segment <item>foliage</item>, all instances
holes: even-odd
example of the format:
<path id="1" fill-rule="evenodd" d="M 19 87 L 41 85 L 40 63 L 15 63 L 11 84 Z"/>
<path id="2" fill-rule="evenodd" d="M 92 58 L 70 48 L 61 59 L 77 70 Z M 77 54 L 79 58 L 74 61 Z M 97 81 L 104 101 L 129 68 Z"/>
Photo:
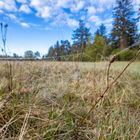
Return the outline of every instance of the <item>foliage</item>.
<path id="1" fill-rule="evenodd" d="M 91 37 L 90 29 L 86 27 L 84 22 L 85 21 L 81 20 L 79 22 L 79 27 L 75 30 L 73 32 L 72 36 L 73 44 L 74 46 L 78 46 L 79 50 L 76 51 L 82 51 L 80 50 L 85 48 L 89 38 Z"/>
<path id="2" fill-rule="evenodd" d="M 32 50 L 28 50 L 24 52 L 24 58 L 33 59 L 39 59 L 41 57 L 40 52 L 36 51 L 37 52 L 30 51 Z"/>
<path id="3" fill-rule="evenodd" d="M 92 61 L 108 59 L 110 59 L 106 57 L 109 57 L 117 51 L 121 51 L 121 49 L 123 49 L 132 45 L 132 44 L 137 42 L 140 35 L 138 35 L 137 26 L 137 22 L 139 18 L 140 12 L 138 14 L 138 18 L 136 19 L 135 13 L 133 7 L 132 0 L 116 0 L 116 4 L 114 8 L 113 15 L 114 17 L 113 28 L 109 37 L 106 32 L 106 27 L 103 22 L 99 27 L 95 33 L 95 37 L 93 41 L 91 41 L 91 36 L 90 29 L 85 26 L 85 24 L 86 24 L 84 20 L 79 20 L 79 24 L 78 28 L 74 30 L 72 36 L 73 44 L 72 46 L 68 40 L 59 42 L 58 40 L 55 45 L 50 47 L 48 54 L 46 57 L 53 57 L 49 60 L 74 61 Z M 135 55 L 135 50 L 131 50 L 124 54 L 120 54 L 123 55 L 119 57 L 118 60 L 129 60 L 131 59 L 134 53 Z M 76 54 L 81 54 L 80 53 L 85 55 L 78 55 Z M 122 48 L 120 49 L 115 49 L 117 48 Z"/>
<path id="4" fill-rule="evenodd" d="M 114 55 L 118 53 L 120 53 L 117 57 L 116 59 L 117 61 L 130 61 L 131 59 L 134 58 L 138 50 L 138 49 L 134 48 L 133 49 L 130 49 L 123 52 L 121 52 L 121 49 L 120 48 L 114 49 L 112 50 L 111 55 Z M 137 57 L 137 60 L 140 60 L 140 56 Z M 120 52 L 121 52 L 121 53 Z"/>
<path id="5" fill-rule="evenodd" d="M 138 15 L 138 19 L 140 22 L 140 5 L 139 3 Z"/>
<path id="6" fill-rule="evenodd" d="M 26 52 L 25 50 L 24 57 L 25 58 L 33 59 L 34 58 L 34 54 L 33 51 L 29 50 L 27 50 Z"/>
<path id="7" fill-rule="evenodd" d="M 137 21 L 134 17 L 135 11 L 134 13 L 132 2 L 132 0 L 116 0 L 116 6 L 115 6 L 113 15 L 114 17 L 113 30 L 112 28 L 111 38 L 112 46 L 114 47 L 125 48 L 131 45 L 138 39 L 137 32 L 137 28 L 136 23 L 137 25 Z"/>
<path id="8" fill-rule="evenodd" d="M 101 24 L 97 30 L 95 34 L 99 35 L 105 38 L 107 38 L 106 35 L 106 28 L 104 24 Z"/>
<path id="9" fill-rule="evenodd" d="M 14 53 L 13 52 L 13 57 L 16 58 L 20 57 L 17 55 L 19 54 Z"/>
<path id="10" fill-rule="evenodd" d="M 55 56 L 55 51 L 53 47 L 54 46 L 51 46 L 48 51 L 48 55 L 45 57 L 50 57 Z"/>
<path id="11" fill-rule="evenodd" d="M 40 58 L 41 54 L 40 56 L 40 51 L 39 53 L 38 51 L 34 53 L 34 57 L 36 58 Z"/>
<path id="12" fill-rule="evenodd" d="M 134 58 L 137 52 L 137 50 L 131 50 L 133 49 L 127 51 L 123 53 L 122 52 L 119 56 L 119 59 L 122 61 L 129 61 L 133 58 Z"/>
<path id="13" fill-rule="evenodd" d="M 58 57 L 61 56 L 70 54 L 72 51 L 70 42 L 67 40 L 62 40 L 61 39 L 60 44 L 58 40 L 55 45 L 50 47 L 48 53 L 46 57 L 53 57 L 57 59 L 58 61 Z"/>
<path id="14" fill-rule="evenodd" d="M 126 51 L 119 54 L 119 56 L 117 58 L 118 61 L 129 61 L 133 58 L 134 58 L 138 50 L 136 49 L 130 49 Z M 120 49 L 117 49 L 113 50 L 112 54 L 115 54 L 121 51 Z M 140 60 L 140 57 L 138 57 L 137 60 Z"/>
<path id="15" fill-rule="evenodd" d="M 92 60 L 93 61 L 100 60 L 106 56 L 104 55 L 109 55 L 107 54 L 108 46 L 107 48 L 107 43 L 104 37 L 100 35 L 96 34 L 92 47 L 88 47 L 85 49 L 85 53 L 87 57 L 86 58 L 85 57 L 86 61 L 91 61 Z"/>

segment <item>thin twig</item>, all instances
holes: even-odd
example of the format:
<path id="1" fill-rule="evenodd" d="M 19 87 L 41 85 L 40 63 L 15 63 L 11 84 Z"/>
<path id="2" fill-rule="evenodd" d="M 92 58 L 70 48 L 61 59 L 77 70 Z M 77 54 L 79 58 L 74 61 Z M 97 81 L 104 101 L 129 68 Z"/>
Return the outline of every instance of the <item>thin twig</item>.
<path id="1" fill-rule="evenodd" d="M 137 136 L 139 135 L 140 129 L 140 125 L 139 125 L 137 130 L 132 140 L 136 140 Z"/>
<path id="2" fill-rule="evenodd" d="M 93 110 L 100 101 L 100 100 L 104 98 L 105 94 L 107 93 L 109 89 L 111 89 L 114 84 L 115 82 L 116 84 L 116 82 L 123 74 L 126 70 L 136 59 L 140 53 L 140 48 L 139 50 L 136 55 L 136 56 L 131 59 L 130 61 L 120 73 L 111 83 L 107 85 L 106 89 L 104 91 L 95 102 L 90 109 L 86 114 L 84 118 L 83 116 L 82 122 L 84 122 L 87 118 L 88 116 Z M 108 64 L 111 66 L 108 67 L 112 66 L 110 65 L 112 63 Z"/>
<path id="3" fill-rule="evenodd" d="M 5 98 L 6 99 L 3 99 L 0 103 L 0 110 L 5 106 L 10 99 L 12 95 L 12 92 L 8 94 Z"/>
<path id="4" fill-rule="evenodd" d="M 107 80 L 106 78 L 107 82 L 107 86 L 109 86 L 109 82 L 110 72 L 111 65 L 116 59 L 118 55 L 114 55 L 109 62 L 109 64 L 107 70 Z"/>
<path id="5" fill-rule="evenodd" d="M 26 115 L 24 119 L 24 121 L 20 132 L 19 139 L 19 140 L 23 140 L 23 135 L 24 137 L 25 132 L 28 122 L 29 117 L 31 112 L 31 107 L 29 107 L 29 111 Z"/>

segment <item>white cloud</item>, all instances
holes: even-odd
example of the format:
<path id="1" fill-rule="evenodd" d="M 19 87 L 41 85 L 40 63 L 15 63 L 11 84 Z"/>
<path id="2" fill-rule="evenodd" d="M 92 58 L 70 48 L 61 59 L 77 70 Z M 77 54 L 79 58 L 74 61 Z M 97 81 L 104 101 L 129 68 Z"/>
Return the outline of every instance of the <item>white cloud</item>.
<path id="1" fill-rule="evenodd" d="M 56 7 L 61 8 L 68 8 L 70 6 L 71 2 L 71 0 L 57 0 L 56 3 Z"/>
<path id="2" fill-rule="evenodd" d="M 103 22 L 106 27 L 106 28 L 108 32 L 108 34 L 111 30 L 113 26 L 112 24 L 113 20 L 113 18 L 109 18 L 107 19 Z"/>
<path id="3" fill-rule="evenodd" d="M 71 8 L 71 11 L 76 11 L 77 12 L 83 8 L 84 8 L 85 4 L 85 1 L 77 1 L 79 2 L 75 2 L 75 4 L 71 5 L 73 6 L 69 8 Z"/>
<path id="4" fill-rule="evenodd" d="M 4 13 L 2 12 L 4 11 L 0 10 L 0 14 Z"/>
<path id="5" fill-rule="evenodd" d="M 140 31 L 140 21 L 138 24 L 138 28 Z"/>
<path id="6" fill-rule="evenodd" d="M 133 3 L 138 4 L 140 4 L 140 0 L 133 0 Z"/>
<path id="7" fill-rule="evenodd" d="M 102 22 L 102 21 L 98 16 L 94 15 L 90 17 L 89 20 L 89 21 L 93 23 L 97 26 L 99 26 Z"/>
<path id="8" fill-rule="evenodd" d="M 53 21 L 53 25 L 57 25 L 57 23 L 67 24 L 70 28 L 71 27 L 77 26 L 77 22 L 76 19 L 77 17 L 73 14 L 79 14 L 79 19 L 83 17 L 82 13 L 80 16 L 80 14 L 82 9 L 87 9 L 89 21 L 93 23 L 97 26 L 102 23 L 102 21 L 97 14 L 97 13 L 101 13 L 105 11 L 105 9 L 110 8 L 114 2 L 114 0 L 88 0 L 90 1 L 82 0 L 31 0 L 30 2 L 30 6 L 36 10 L 36 14 L 37 16 L 42 18 L 46 20 L 50 20 Z M 64 15 L 64 11 L 63 8 L 66 8 L 70 10 L 72 12 L 68 14 L 65 13 Z M 70 15 L 70 14 L 72 14 L 72 19 Z M 54 7 L 55 4 L 55 9 Z M 73 17 L 74 15 L 75 17 Z"/>
<path id="9" fill-rule="evenodd" d="M 2 10 L 11 11 L 13 12 L 17 11 L 16 4 L 14 0 L 2 0 L 4 1 L 0 1 L 0 9 Z"/>
<path id="10" fill-rule="evenodd" d="M 16 0 L 17 2 L 22 3 L 27 3 L 27 0 Z"/>
<path id="11" fill-rule="evenodd" d="M 20 24 L 22 27 L 29 28 L 30 26 L 30 24 L 25 22 L 20 22 Z"/>
<path id="12" fill-rule="evenodd" d="M 29 28 L 30 26 L 31 28 L 31 24 L 29 23 L 24 22 L 13 14 L 7 14 L 7 15 L 10 19 L 16 23 L 17 23 L 23 27 Z"/>
<path id="13" fill-rule="evenodd" d="M 67 25 L 70 27 L 74 28 L 78 26 L 79 22 L 78 21 L 74 19 L 68 18 L 67 21 Z"/>
<path id="14" fill-rule="evenodd" d="M 7 14 L 8 17 L 12 20 L 16 21 L 17 22 L 18 21 L 17 17 L 13 14 Z"/>
<path id="15" fill-rule="evenodd" d="M 49 6 L 47 2 L 49 2 L 49 0 L 39 1 L 41 0 L 31 0 L 31 5 L 30 3 L 31 7 L 33 7 L 37 12 L 37 14 L 36 15 L 42 18 L 47 19 L 51 16 L 53 11 L 52 12 L 53 8 Z"/>
<path id="16" fill-rule="evenodd" d="M 97 13 L 102 13 L 106 10 L 102 7 L 98 7 L 100 8 L 97 8 Z"/>
<path id="17" fill-rule="evenodd" d="M 4 2 L 0 1 L 0 8 L 2 9 L 4 6 Z"/>
<path id="18" fill-rule="evenodd" d="M 88 10 L 88 14 L 90 15 L 95 14 L 97 10 L 96 9 L 94 6 L 90 6 L 86 9 Z"/>
<path id="19" fill-rule="evenodd" d="M 78 23 L 77 19 L 81 19 L 86 16 L 84 16 L 84 10 L 88 9 L 87 10 L 87 15 L 88 23 L 97 26 L 103 23 L 108 24 L 106 25 L 111 26 L 112 23 L 110 22 L 109 24 L 110 17 L 106 20 L 103 21 L 104 18 L 105 19 L 104 13 L 105 14 L 107 10 L 110 10 L 110 14 L 111 16 L 111 11 L 115 2 L 115 0 L 1 0 L 3 1 L 0 0 L 0 13 L 7 11 L 9 12 L 7 13 L 15 13 L 15 15 L 19 15 L 15 12 L 23 12 L 27 14 L 33 13 L 32 9 L 34 9 L 35 13 L 33 14 L 45 20 L 46 21 L 50 21 L 51 23 L 51 25 L 57 26 L 58 24 L 62 26 L 65 25 L 66 25 L 73 28 L 74 27 L 76 27 Z M 133 0 L 134 6 L 138 8 L 138 4 L 140 3 L 140 0 Z M 19 2 L 21 5 L 18 10 L 18 7 L 15 2 Z M 13 19 L 14 20 L 17 22 L 16 20 L 20 21 L 21 22 L 19 19 Z M 9 16 L 11 19 L 15 17 L 10 16 L 12 17 Z"/>
<path id="20" fill-rule="evenodd" d="M 46 19 L 50 17 L 51 15 L 52 9 L 48 6 L 44 6 L 46 7 L 38 8 L 38 12 L 37 15 L 41 17 Z"/>
<path id="21" fill-rule="evenodd" d="M 31 0 L 31 3 L 30 1 L 31 6 L 32 6 L 36 9 L 43 7 L 47 5 L 48 5 L 49 0 Z"/>
<path id="22" fill-rule="evenodd" d="M 137 10 L 139 9 L 140 0 L 133 0 L 134 5 L 134 9 Z"/>
<path id="23" fill-rule="evenodd" d="M 36 0 L 31 0 L 30 6 L 34 8 L 36 11 L 36 15 L 46 20 L 52 20 L 52 25 L 56 26 L 58 25 L 63 26 L 64 24 L 70 26 L 68 27 L 73 27 L 77 26 L 77 21 L 69 16 L 71 16 L 71 15 L 64 12 L 63 9 L 64 8 L 68 8 L 72 11 L 74 12 L 79 10 L 83 8 L 84 4 L 84 1 L 81 0 L 80 2 L 77 1 L 73 3 L 73 1 L 69 0 L 42 0 L 44 1 Z M 55 4 L 55 9 L 54 7 Z"/>
<path id="24" fill-rule="evenodd" d="M 106 24 L 112 24 L 113 20 L 113 18 L 109 18 L 103 21 L 105 25 Z"/>
<path id="25" fill-rule="evenodd" d="M 22 4 L 19 10 L 20 11 L 28 14 L 31 13 L 31 10 L 27 4 L 23 4 L 23 6 Z"/>
<path id="26" fill-rule="evenodd" d="M 115 2 L 115 0 L 90 0 L 90 4 L 92 5 L 96 5 L 96 6 L 104 9 L 108 9 L 112 7 L 112 6 Z"/>

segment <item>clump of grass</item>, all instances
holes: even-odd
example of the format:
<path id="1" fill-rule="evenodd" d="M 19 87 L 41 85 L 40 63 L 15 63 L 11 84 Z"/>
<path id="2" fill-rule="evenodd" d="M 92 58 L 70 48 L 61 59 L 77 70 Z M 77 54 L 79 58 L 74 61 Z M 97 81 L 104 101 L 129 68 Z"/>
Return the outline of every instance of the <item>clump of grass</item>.
<path id="1" fill-rule="evenodd" d="M 4 106 L 0 110 L 0 139 L 19 139 L 52 140 L 88 140 L 92 139 L 99 140 L 105 139 L 109 140 L 116 139 L 132 139 L 138 140 L 140 137 L 140 129 L 138 124 L 140 123 L 140 106 L 139 85 L 140 83 L 139 78 L 140 74 L 138 66 L 139 63 L 133 64 L 130 67 L 115 84 L 109 91 L 108 95 L 103 98 L 94 109 L 94 111 L 89 111 L 100 95 L 106 87 L 106 76 L 105 67 L 101 68 L 104 64 L 106 67 L 106 63 L 96 63 L 96 68 L 90 63 L 53 62 L 11 62 L 12 70 L 12 91 L 10 97 Z M 0 66 L 0 73 L 1 77 L 0 84 L 0 103 L 6 98 L 5 95 L 8 95 L 8 82 L 9 78 L 6 76 L 5 63 L 1 61 Z M 115 76 L 119 74 L 121 71 L 120 67 L 127 63 L 118 62 L 113 64 L 112 68 L 110 69 L 110 73 L 112 76 L 110 83 Z M 88 119 L 81 121 L 85 116 L 88 112 Z"/>

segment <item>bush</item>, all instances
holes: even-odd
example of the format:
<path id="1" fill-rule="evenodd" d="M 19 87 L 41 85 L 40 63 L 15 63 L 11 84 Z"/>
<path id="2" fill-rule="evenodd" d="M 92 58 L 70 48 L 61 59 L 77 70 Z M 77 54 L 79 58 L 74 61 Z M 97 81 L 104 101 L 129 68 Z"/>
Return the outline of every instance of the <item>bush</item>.
<path id="1" fill-rule="evenodd" d="M 135 50 L 129 50 L 119 55 L 120 60 L 123 61 L 128 61 L 132 59 L 136 54 L 137 51 Z"/>
<path id="2" fill-rule="evenodd" d="M 117 58 L 118 61 L 129 61 L 134 57 L 135 57 L 136 54 L 138 50 L 136 49 L 130 49 L 128 50 L 127 50 L 119 54 Z M 120 50 L 122 49 L 115 49 L 112 53 L 112 55 L 114 55 L 122 51 Z M 136 59 L 139 60 L 140 60 L 140 56 Z"/>

